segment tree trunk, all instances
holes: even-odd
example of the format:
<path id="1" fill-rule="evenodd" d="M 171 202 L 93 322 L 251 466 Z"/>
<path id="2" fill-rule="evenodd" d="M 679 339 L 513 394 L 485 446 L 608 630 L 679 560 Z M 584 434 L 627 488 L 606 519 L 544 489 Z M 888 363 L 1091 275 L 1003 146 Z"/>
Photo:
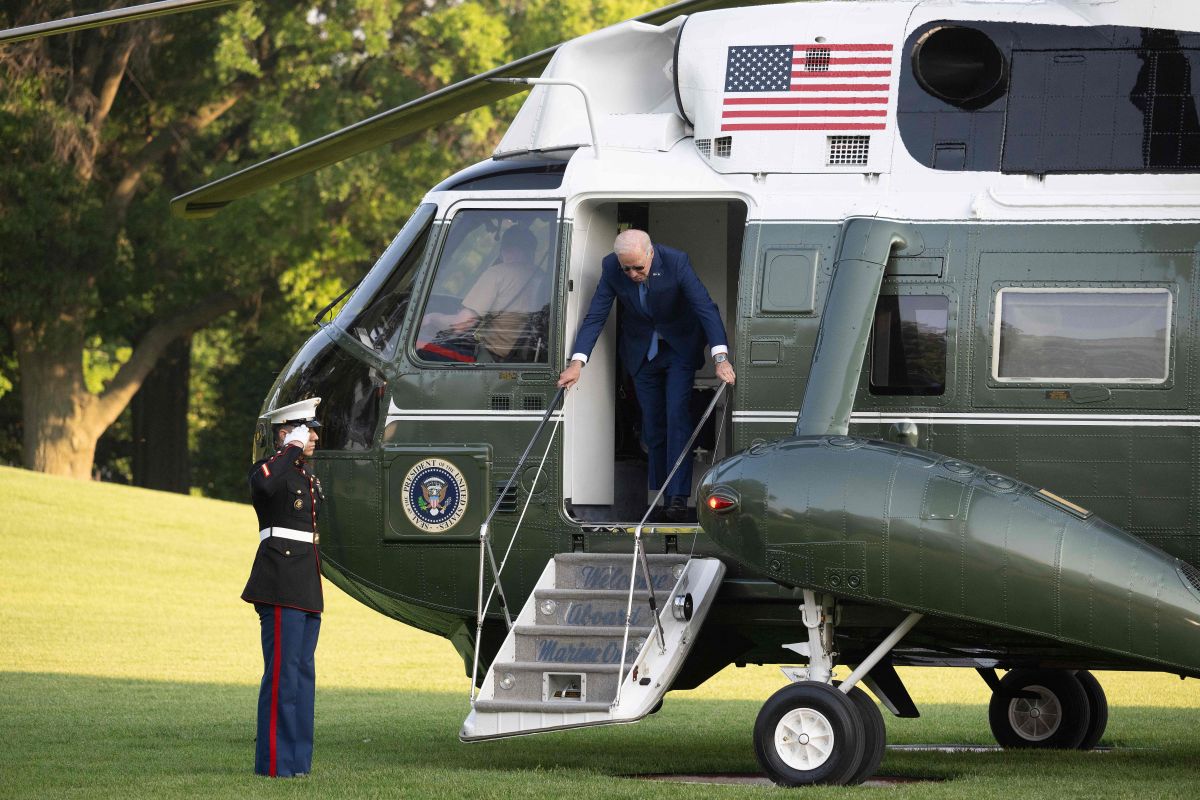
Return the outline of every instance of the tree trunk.
<path id="1" fill-rule="evenodd" d="M 220 291 L 194 303 L 186 312 L 169 315 L 153 325 L 136 345 L 133 352 L 99 396 L 88 392 L 83 373 L 84 332 L 78 320 L 84 316 L 63 310 L 57 318 L 38 327 L 19 318 L 10 324 L 20 369 L 24 426 L 23 437 L 23 463 L 29 469 L 81 479 L 91 478 L 97 440 L 129 404 L 164 351 L 179 337 L 189 337 L 192 332 L 238 306 L 236 296 Z M 187 453 L 185 437 L 182 453 Z"/>
<path id="2" fill-rule="evenodd" d="M 191 336 L 184 336 L 173 341 L 147 376 L 132 402 L 132 475 L 134 485 L 152 489 L 184 493 L 189 493 L 191 483 L 188 441 L 188 425 Z"/>
<path id="3" fill-rule="evenodd" d="M 28 469 L 79 479 L 90 479 L 97 440 L 105 428 L 90 420 L 89 407 L 96 400 L 87 390 L 83 373 L 84 336 L 79 326 L 69 323 L 58 324 L 52 335 L 36 336 L 29 324 L 17 320 L 12 327 L 20 374 L 23 411 L 23 463 Z"/>

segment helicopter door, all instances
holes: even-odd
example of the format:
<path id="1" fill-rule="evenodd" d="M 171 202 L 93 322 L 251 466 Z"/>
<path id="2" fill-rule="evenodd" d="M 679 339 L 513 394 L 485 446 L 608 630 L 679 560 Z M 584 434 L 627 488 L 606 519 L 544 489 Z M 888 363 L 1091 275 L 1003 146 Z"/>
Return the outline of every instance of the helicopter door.
<path id="1" fill-rule="evenodd" d="M 641 414 L 632 380 L 618 353 L 617 332 L 623 311 L 618 301 L 610 312 L 608 323 L 592 351 L 582 379 L 567 396 L 564 429 L 563 495 L 566 513 L 577 521 L 593 524 L 634 523 L 642 517 L 654 492 L 647 490 L 647 457 L 641 438 Z M 573 215 L 569 280 L 565 304 L 564 347 L 571 347 L 599 281 L 602 261 L 611 251 L 618 231 L 634 228 L 647 231 L 653 242 L 686 251 L 698 278 L 718 308 L 734 357 L 738 356 L 738 327 L 733 311 L 736 307 L 739 261 L 747 213 L 744 201 L 719 198 L 672 199 L 668 200 L 584 201 L 577 206 Z M 696 483 L 713 460 L 730 451 L 730 434 L 714 413 L 693 446 L 698 451 L 692 474 Z M 708 357 L 694 380 L 692 414 L 698 421 L 719 382 Z"/>
<path id="2" fill-rule="evenodd" d="M 560 203 L 479 201 L 452 206 L 413 304 L 414 308 L 398 357 L 384 436 L 385 540 L 420 540 L 459 541 L 476 538 L 480 525 L 539 420 L 554 393 L 561 354 L 549 335 L 554 326 L 560 245 Z"/>

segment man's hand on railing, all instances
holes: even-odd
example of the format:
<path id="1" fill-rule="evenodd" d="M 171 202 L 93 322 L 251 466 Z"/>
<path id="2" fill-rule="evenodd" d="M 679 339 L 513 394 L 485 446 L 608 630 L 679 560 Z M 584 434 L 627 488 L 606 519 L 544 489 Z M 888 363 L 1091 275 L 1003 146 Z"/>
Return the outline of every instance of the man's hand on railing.
<path id="1" fill-rule="evenodd" d="M 578 361 L 572 361 L 568 367 L 561 372 L 557 385 L 559 388 L 570 389 L 579 379 L 581 375 L 582 363 Z"/>

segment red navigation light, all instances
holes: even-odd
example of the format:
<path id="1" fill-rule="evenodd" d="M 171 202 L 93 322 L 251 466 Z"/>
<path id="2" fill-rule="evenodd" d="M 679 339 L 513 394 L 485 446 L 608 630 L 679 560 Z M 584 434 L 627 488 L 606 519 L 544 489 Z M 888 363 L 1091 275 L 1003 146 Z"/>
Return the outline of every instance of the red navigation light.
<path id="1" fill-rule="evenodd" d="M 728 511 L 736 506 L 736 501 L 730 497 L 720 494 L 712 494 L 708 499 L 708 507 L 714 511 L 719 512 Z"/>

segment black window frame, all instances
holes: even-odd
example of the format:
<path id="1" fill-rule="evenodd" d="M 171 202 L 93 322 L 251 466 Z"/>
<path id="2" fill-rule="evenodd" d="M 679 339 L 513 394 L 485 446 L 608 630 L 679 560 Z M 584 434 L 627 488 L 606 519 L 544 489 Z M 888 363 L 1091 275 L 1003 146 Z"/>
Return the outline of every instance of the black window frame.
<path id="1" fill-rule="evenodd" d="M 439 230 L 437 240 L 427 261 L 426 275 L 420 288 L 419 311 L 413 315 L 410 329 L 405 337 L 405 354 L 412 364 L 423 370 L 470 370 L 481 369 L 526 371 L 553 368 L 558 348 L 557 330 L 561 314 L 560 288 L 565 232 L 568 226 L 563 215 L 563 202 L 559 199 L 515 199 L 510 201 L 489 198 L 485 200 L 468 200 L 457 203 L 438 219 Z M 550 276 L 546 360 L 502 362 L 484 361 L 463 362 L 455 361 L 436 361 L 421 357 L 417 345 L 426 311 L 438 278 L 442 260 L 445 256 L 454 223 L 462 213 L 475 211 L 503 213 L 526 212 L 548 212 L 554 214 L 553 252 L 546 255 Z"/>
<path id="2" fill-rule="evenodd" d="M 412 299 L 417 290 L 421 271 L 436 237 L 432 235 L 437 216 L 437 204 L 424 202 L 414 211 L 400 231 L 369 271 L 358 287 L 332 321 L 332 325 L 365 349 L 384 361 L 391 360 L 402 341 L 406 318 L 412 306 Z M 364 341 L 355 331 L 355 324 L 371 310 L 380 297 L 380 293 L 388 289 L 388 281 L 396 275 L 397 269 L 406 258 L 409 267 L 398 275 L 396 289 L 407 280 L 407 293 L 401 313 L 393 312 L 394 324 L 381 348 Z"/>
<path id="3" fill-rule="evenodd" d="M 870 333 L 869 362 L 867 366 L 867 390 L 874 397 L 907 397 L 944 398 L 948 393 L 951 377 L 951 359 L 953 308 L 951 298 L 942 293 L 911 293 L 898 291 L 880 294 L 873 312 Z M 944 306 L 936 310 L 944 314 L 942 337 L 943 359 L 941 365 L 941 384 L 920 385 L 909 383 L 876 383 L 876 363 L 881 354 L 878 324 L 884 301 L 893 299 L 897 301 L 895 308 L 899 312 L 900 301 L 904 299 L 934 301 Z M 904 324 L 903 315 L 898 315 L 898 324 Z M 888 353 L 895 352 L 889 347 Z"/>

